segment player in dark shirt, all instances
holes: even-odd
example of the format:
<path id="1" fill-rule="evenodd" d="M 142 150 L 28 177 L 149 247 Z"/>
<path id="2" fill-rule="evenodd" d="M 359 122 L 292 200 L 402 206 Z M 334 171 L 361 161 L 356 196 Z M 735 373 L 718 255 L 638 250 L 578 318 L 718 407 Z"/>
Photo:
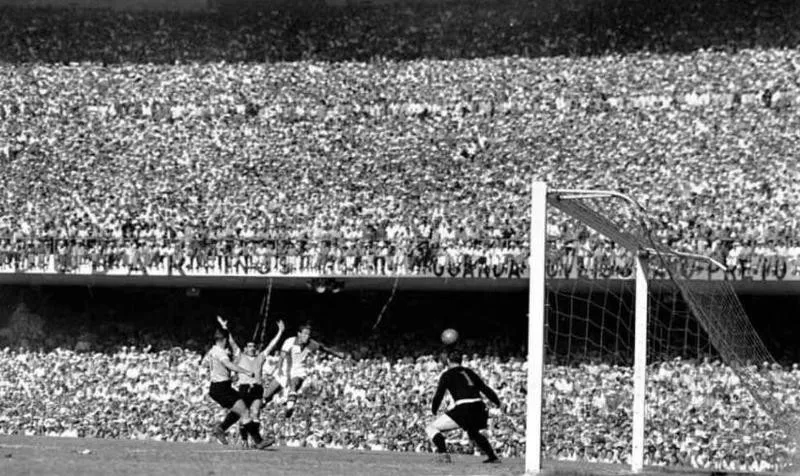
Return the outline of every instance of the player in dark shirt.
<path id="1" fill-rule="evenodd" d="M 461 428 L 466 431 L 469 437 L 488 458 L 483 463 L 495 463 L 500 461 L 487 438 L 480 431 L 487 428 L 488 411 L 481 395 L 485 396 L 495 405 L 500 406 L 500 401 L 496 393 L 472 370 L 461 365 L 462 361 L 461 354 L 452 351 L 442 356 L 448 368 L 440 376 L 437 389 L 432 401 L 432 411 L 434 416 L 438 413 L 445 391 L 449 392 L 454 402 L 454 406 L 426 427 L 426 433 L 433 443 L 439 456 L 439 461 L 450 462 L 450 458 L 447 450 L 445 439 L 442 433 Z"/>

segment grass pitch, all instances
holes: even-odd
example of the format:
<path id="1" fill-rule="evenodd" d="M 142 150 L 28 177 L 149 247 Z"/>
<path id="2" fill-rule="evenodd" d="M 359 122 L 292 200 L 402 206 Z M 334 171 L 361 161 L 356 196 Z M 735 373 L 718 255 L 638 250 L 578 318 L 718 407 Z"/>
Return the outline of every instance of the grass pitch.
<path id="1" fill-rule="evenodd" d="M 480 456 L 454 455 L 453 464 L 441 464 L 434 462 L 433 455 L 391 452 L 335 450 L 279 447 L 266 451 L 244 450 L 235 447 L 201 443 L 171 443 L 151 441 L 8 436 L 0 436 L 0 476 L 29 475 L 134 475 L 207 476 L 215 475 L 318 476 L 338 475 L 347 476 L 451 475 L 455 476 L 482 475 L 522 475 L 525 469 L 521 459 L 505 459 L 500 465 L 484 465 Z M 606 475 L 629 474 L 628 470 L 621 465 L 556 462 L 547 461 L 544 466 L 546 475 Z M 682 476 L 708 476 L 721 473 L 690 471 L 668 471 L 649 467 L 642 475 L 678 474 Z"/>

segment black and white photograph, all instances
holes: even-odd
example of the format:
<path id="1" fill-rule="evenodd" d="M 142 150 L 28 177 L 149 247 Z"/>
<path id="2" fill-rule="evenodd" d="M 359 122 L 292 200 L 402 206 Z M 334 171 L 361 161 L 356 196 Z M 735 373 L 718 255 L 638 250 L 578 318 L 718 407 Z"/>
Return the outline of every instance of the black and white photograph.
<path id="1" fill-rule="evenodd" d="M 308 476 L 660 476 L 789 475 L 800 473 L 800 299 L 800 1 L 794 0 L 0 0 L 0 476 L 231 475 Z"/>

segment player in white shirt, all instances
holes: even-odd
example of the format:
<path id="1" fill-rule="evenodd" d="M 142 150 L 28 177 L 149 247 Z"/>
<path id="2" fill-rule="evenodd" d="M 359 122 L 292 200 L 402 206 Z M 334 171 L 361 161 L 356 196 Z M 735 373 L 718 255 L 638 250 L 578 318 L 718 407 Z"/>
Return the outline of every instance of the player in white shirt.
<path id="1" fill-rule="evenodd" d="M 262 381 L 263 368 L 266 360 L 276 346 L 285 329 L 285 323 L 281 320 L 277 321 L 278 331 L 263 351 L 259 352 L 255 342 L 251 341 L 246 342 L 243 352 L 231 336 L 229 340 L 234 353 L 234 363 L 254 373 L 255 377 L 245 374 L 239 375 L 238 386 L 239 396 L 248 408 L 250 417 L 260 429 L 260 414 L 263 403 L 262 399 L 264 392 Z M 240 425 L 240 435 L 246 447 L 249 434 L 246 426 Z"/>
<path id="2" fill-rule="evenodd" d="M 284 342 L 281 349 L 281 357 L 277 367 L 278 378 L 273 379 L 264 390 L 264 398 L 266 404 L 280 391 L 285 387 L 288 391 L 285 416 L 289 419 L 293 414 L 298 393 L 308 373 L 308 358 L 316 351 L 322 351 L 343 359 L 344 355 L 319 343 L 311 338 L 312 326 L 307 323 L 299 327 L 296 336 L 287 338 Z"/>

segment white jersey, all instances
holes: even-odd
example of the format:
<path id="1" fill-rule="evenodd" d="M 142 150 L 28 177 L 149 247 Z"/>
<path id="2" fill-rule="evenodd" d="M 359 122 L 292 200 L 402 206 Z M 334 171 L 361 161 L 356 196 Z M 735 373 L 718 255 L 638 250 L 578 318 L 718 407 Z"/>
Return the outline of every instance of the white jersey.
<path id="1" fill-rule="evenodd" d="M 304 377 L 308 374 L 307 361 L 308 356 L 319 347 L 319 344 L 311 340 L 305 345 L 300 345 L 296 343 L 296 337 L 290 337 L 285 340 L 282 346 L 281 351 L 287 353 L 291 358 L 291 366 L 289 370 L 291 377 Z M 289 366 L 288 361 L 285 368 Z"/>
<path id="2" fill-rule="evenodd" d="M 264 364 L 262 368 L 262 378 L 266 381 L 270 380 L 276 373 L 280 374 L 281 373 L 278 368 L 279 358 L 277 355 L 269 355 L 271 356 L 266 356 Z"/>
<path id="3" fill-rule="evenodd" d="M 230 370 L 222 363 L 225 362 L 231 363 L 228 351 L 216 345 L 214 345 L 206 356 L 208 363 L 211 383 L 228 381 L 231 379 Z"/>

